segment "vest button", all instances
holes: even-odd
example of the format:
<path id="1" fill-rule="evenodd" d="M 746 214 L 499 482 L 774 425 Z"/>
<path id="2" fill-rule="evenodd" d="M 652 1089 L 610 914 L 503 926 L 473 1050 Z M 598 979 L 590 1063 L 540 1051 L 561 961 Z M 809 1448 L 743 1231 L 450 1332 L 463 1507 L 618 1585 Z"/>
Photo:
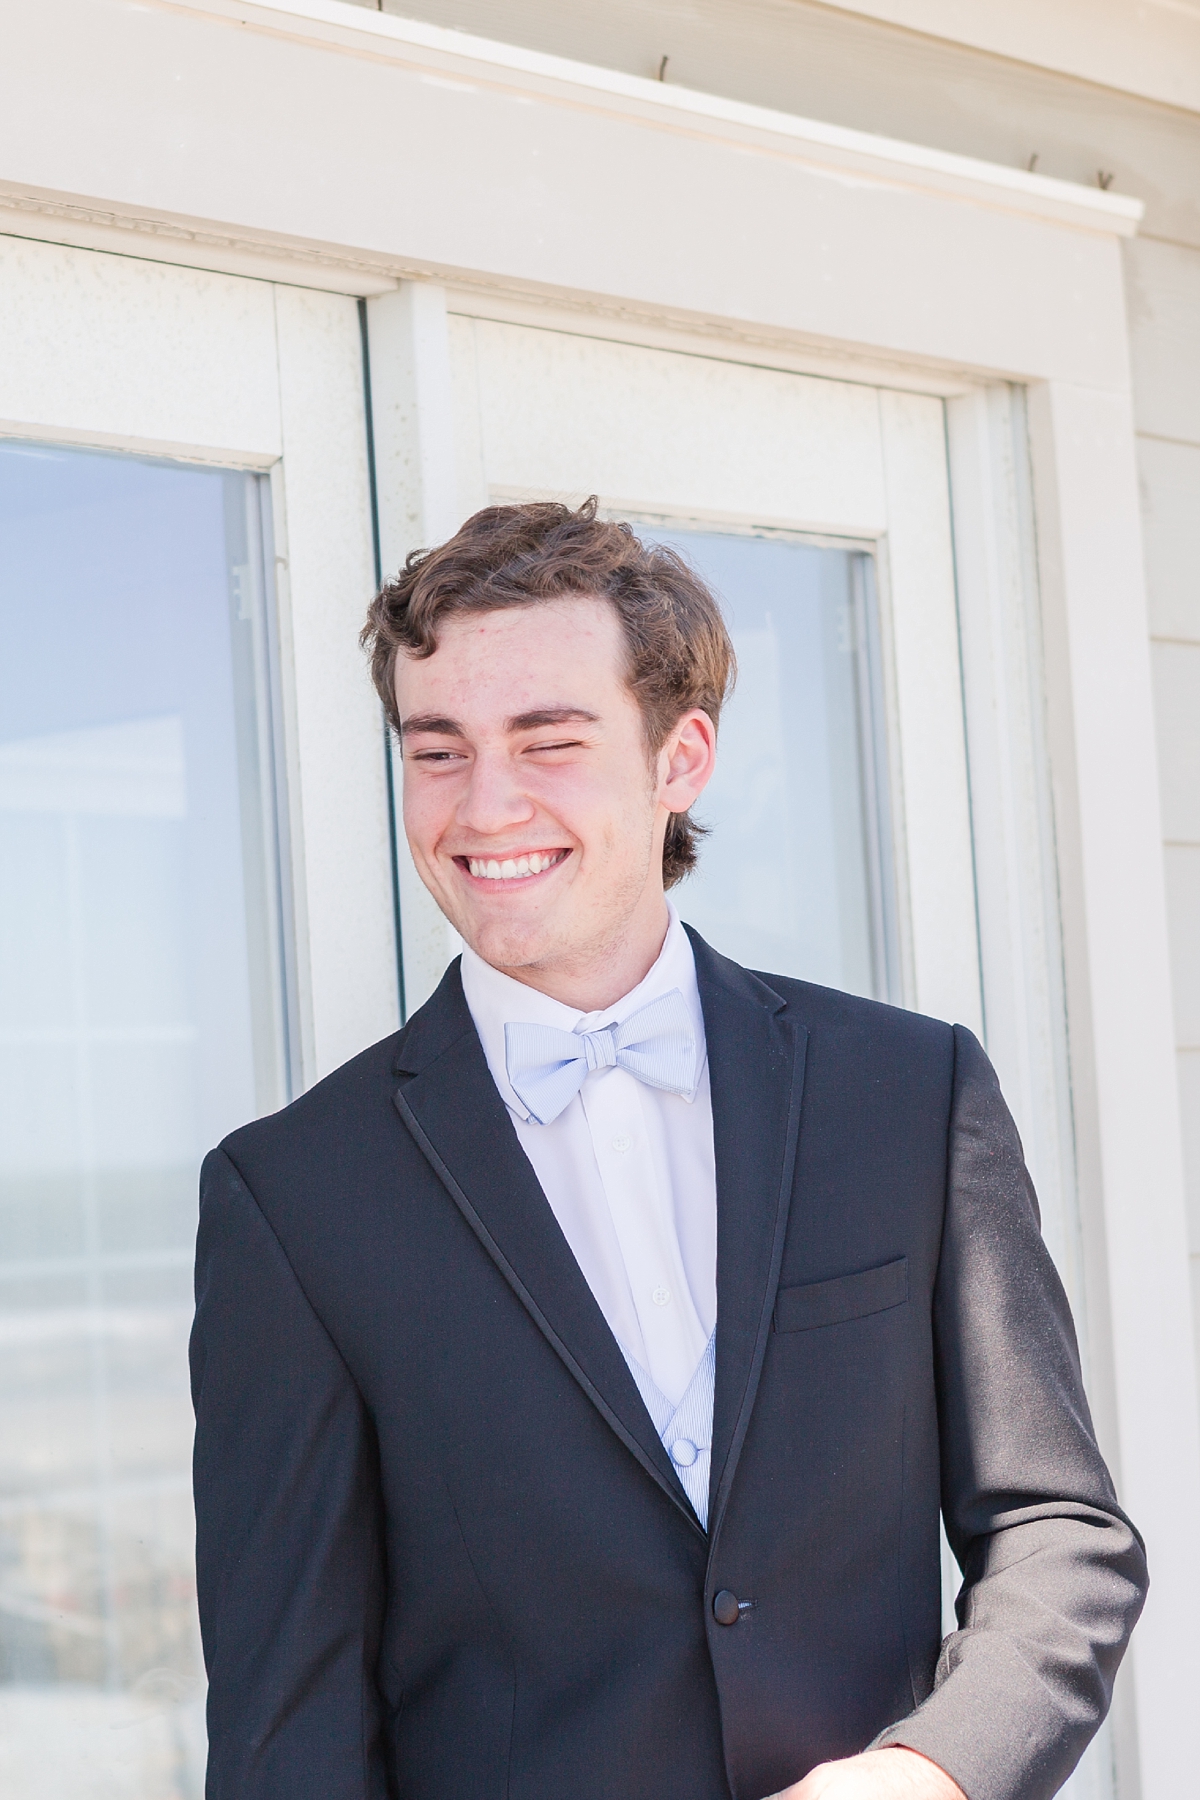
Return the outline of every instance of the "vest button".
<path id="1" fill-rule="evenodd" d="M 719 1590 L 713 1599 L 712 1608 L 715 1619 L 721 1626 L 731 1626 L 737 1623 L 740 1616 L 740 1610 L 737 1597 L 730 1589 Z"/>

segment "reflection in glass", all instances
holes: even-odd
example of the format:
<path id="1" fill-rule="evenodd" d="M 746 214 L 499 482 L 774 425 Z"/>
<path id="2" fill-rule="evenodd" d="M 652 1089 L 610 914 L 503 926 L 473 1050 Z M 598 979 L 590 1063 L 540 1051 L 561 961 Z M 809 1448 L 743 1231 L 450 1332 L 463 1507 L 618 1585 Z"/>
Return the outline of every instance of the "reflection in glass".
<path id="1" fill-rule="evenodd" d="M 258 478 L 92 453 L 0 444 L 0 1738 L 5 1800 L 186 1800 L 203 1792 L 202 1672 L 195 1619 L 186 1348 L 198 1160 L 229 1128 L 287 1098 L 288 1039 L 281 954 L 282 898 L 273 824 L 268 630 Z"/>
<path id="2" fill-rule="evenodd" d="M 898 997 L 877 630 L 869 554 L 784 538 L 636 526 L 640 537 L 671 545 L 704 576 L 720 599 L 740 665 L 737 686 L 722 720 L 717 771 L 695 814 L 713 833 L 703 845 L 699 867 L 675 892 L 680 911 L 716 948 L 751 968 L 791 975 L 879 999 Z"/>

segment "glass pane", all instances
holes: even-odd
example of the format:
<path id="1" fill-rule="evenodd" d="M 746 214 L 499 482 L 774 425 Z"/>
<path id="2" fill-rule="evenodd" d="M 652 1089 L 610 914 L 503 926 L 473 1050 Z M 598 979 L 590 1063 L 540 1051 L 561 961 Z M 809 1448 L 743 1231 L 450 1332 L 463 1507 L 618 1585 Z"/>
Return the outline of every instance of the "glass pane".
<path id="1" fill-rule="evenodd" d="M 896 986 L 878 655 L 870 556 L 785 538 L 638 527 L 639 536 L 673 546 L 705 577 L 721 601 L 740 664 L 737 687 L 721 723 L 718 769 L 695 814 L 710 830 L 697 871 L 675 891 L 680 911 L 716 948 L 752 968 L 792 975 L 871 997 L 892 998 Z"/>
<path id="2" fill-rule="evenodd" d="M 6 1800 L 170 1800 L 203 1792 L 202 1671 L 195 1614 L 189 1469 L 191 1426 L 186 1364 L 198 1158 L 229 1129 L 286 1098 L 280 895 L 270 802 L 272 764 L 259 488 L 253 476 L 11 443 L 0 447 L 0 1758 Z"/>

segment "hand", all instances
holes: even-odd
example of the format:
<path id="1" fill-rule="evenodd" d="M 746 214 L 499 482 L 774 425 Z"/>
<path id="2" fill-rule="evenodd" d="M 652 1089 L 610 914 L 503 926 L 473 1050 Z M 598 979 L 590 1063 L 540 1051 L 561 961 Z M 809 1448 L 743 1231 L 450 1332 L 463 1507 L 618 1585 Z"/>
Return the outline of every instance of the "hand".
<path id="1" fill-rule="evenodd" d="M 769 1800 L 967 1800 L 959 1787 L 937 1764 L 918 1753 L 897 1745 L 816 1766 L 800 1781 Z"/>

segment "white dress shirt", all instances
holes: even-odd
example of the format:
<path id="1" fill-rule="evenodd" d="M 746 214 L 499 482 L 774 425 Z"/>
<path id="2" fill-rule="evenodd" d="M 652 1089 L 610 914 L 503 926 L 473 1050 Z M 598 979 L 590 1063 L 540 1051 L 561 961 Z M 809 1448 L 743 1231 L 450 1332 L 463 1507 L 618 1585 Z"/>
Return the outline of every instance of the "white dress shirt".
<path id="1" fill-rule="evenodd" d="M 691 945 L 673 908 L 661 954 L 643 981 L 613 1006 L 585 1015 L 493 969 L 466 946 L 462 958 L 462 986 L 494 1080 L 558 1223 L 627 1361 L 642 1368 L 673 1407 L 682 1400 L 706 1352 L 716 1321 L 716 1188 L 711 1101 L 703 1019 Z M 679 989 L 691 1013 L 698 1047 L 696 1089 L 686 1098 L 647 1086 L 619 1066 L 594 1069 L 562 1113 L 546 1126 L 535 1122 L 509 1083 L 506 1070 L 504 1026 L 509 1020 L 548 1024 L 567 1031 L 597 1029 L 623 1019 L 672 989 Z"/>

